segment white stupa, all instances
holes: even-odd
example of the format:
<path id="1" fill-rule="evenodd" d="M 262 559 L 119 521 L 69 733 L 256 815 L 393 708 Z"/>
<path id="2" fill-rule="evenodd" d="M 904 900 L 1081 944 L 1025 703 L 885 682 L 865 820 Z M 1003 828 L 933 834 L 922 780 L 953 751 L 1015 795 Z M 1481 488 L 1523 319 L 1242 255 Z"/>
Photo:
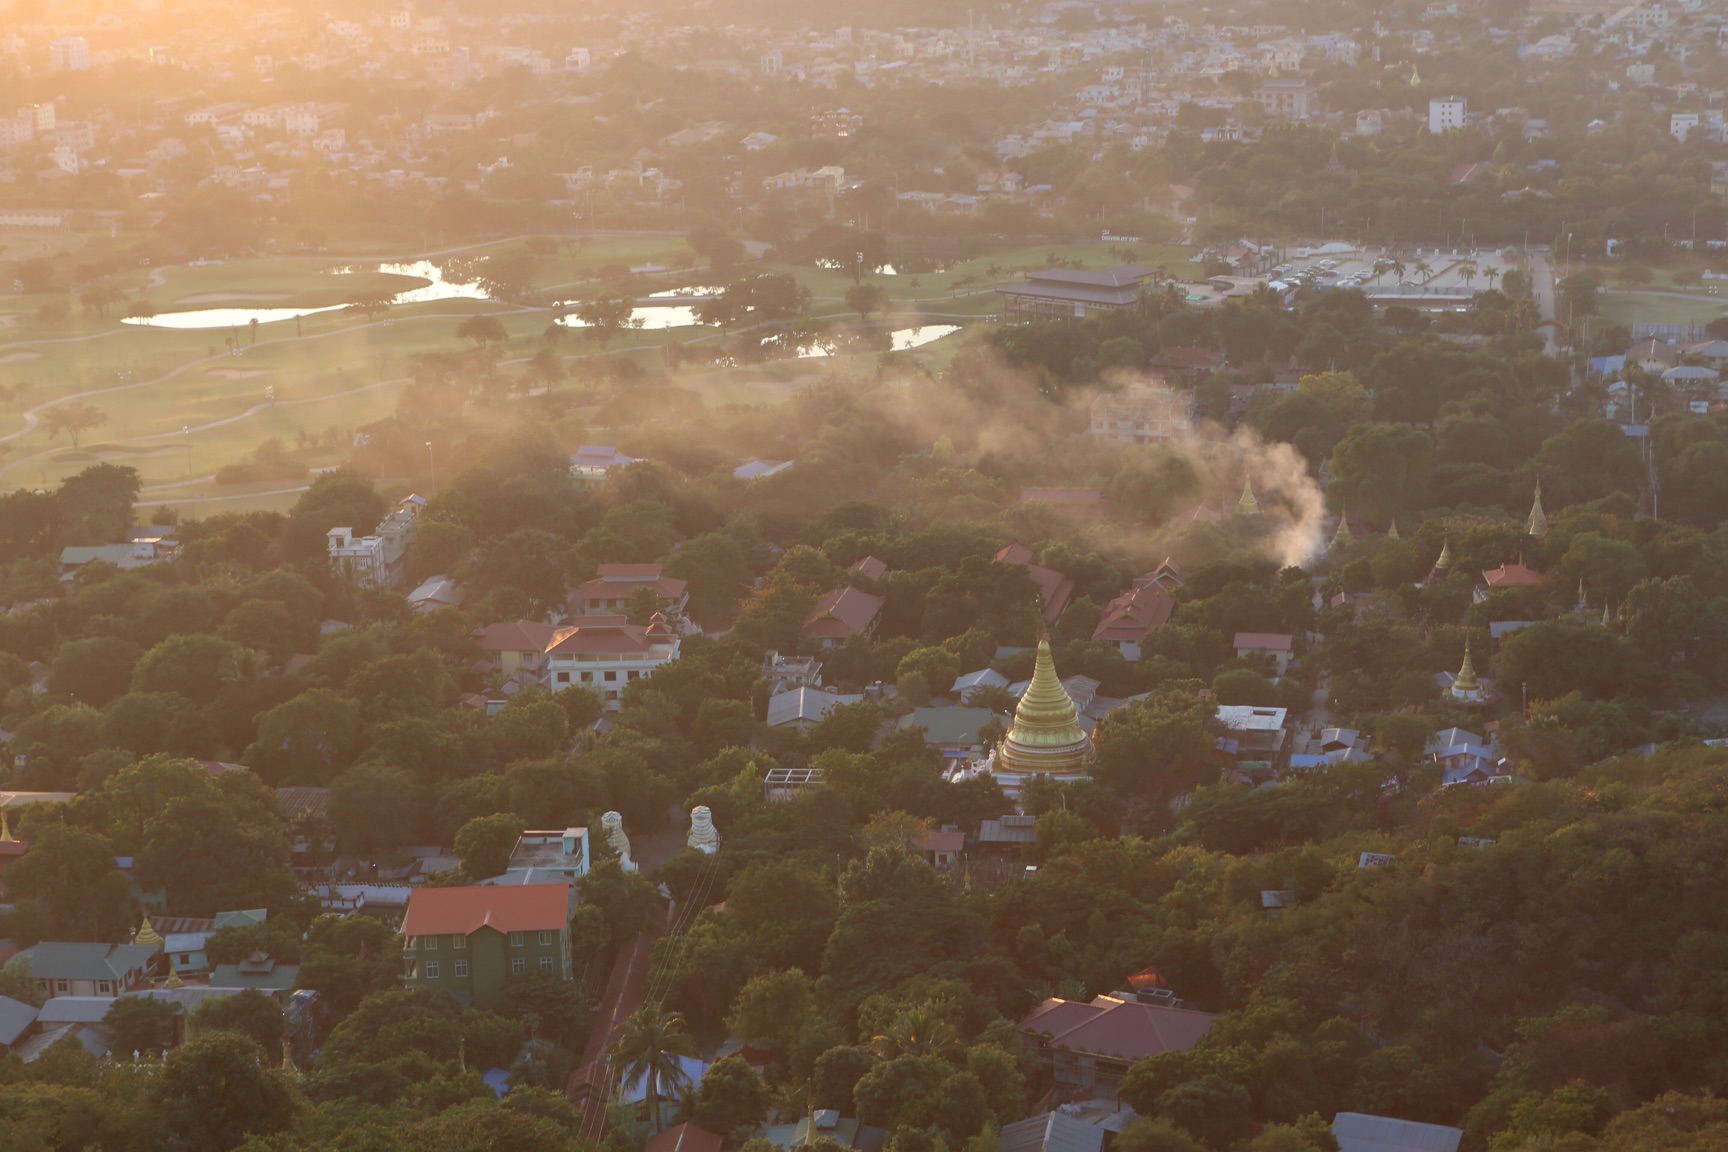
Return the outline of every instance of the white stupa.
<path id="1" fill-rule="evenodd" d="M 711 855 L 718 851 L 719 838 L 713 824 L 711 809 L 703 804 L 691 809 L 691 826 L 687 842 L 688 847 Z"/>
<path id="2" fill-rule="evenodd" d="M 624 872 L 631 873 L 638 871 L 638 866 L 632 858 L 630 841 L 624 830 L 622 814 L 616 811 L 608 811 L 601 817 L 601 823 L 604 830 L 608 847 L 618 855 L 620 867 Z"/>

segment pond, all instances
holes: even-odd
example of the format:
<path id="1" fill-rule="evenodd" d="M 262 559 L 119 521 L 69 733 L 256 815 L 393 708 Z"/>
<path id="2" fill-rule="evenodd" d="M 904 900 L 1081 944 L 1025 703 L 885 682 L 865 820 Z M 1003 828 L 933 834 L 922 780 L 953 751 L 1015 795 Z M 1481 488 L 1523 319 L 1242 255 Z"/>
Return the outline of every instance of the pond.
<path id="1" fill-rule="evenodd" d="M 942 324 L 893 330 L 890 334 L 890 351 L 908 351 L 933 342 L 960 330 L 960 325 Z M 820 358 L 832 355 L 829 349 L 818 345 L 798 352 L 799 358 Z M 843 353 L 847 349 L 839 349 Z"/>
<path id="2" fill-rule="evenodd" d="M 349 305 L 340 304 L 320 307 L 216 308 L 161 312 L 149 317 L 126 317 L 121 322 L 126 324 L 180 330 L 193 330 L 248 327 L 255 319 L 260 325 L 342 310 Z M 400 263 L 385 263 L 367 268 L 343 267 L 332 269 L 329 274 L 340 276 L 364 270 L 427 280 L 427 284 L 405 290 L 391 297 L 392 304 L 418 303 L 450 299 L 489 299 L 478 283 L 447 280 L 440 266 L 428 260 Z"/>

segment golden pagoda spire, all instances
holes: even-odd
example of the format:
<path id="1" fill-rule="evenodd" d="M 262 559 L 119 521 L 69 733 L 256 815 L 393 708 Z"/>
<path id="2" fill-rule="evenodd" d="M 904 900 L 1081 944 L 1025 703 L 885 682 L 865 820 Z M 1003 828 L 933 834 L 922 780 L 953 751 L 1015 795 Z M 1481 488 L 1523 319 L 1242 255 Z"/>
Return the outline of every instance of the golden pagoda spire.
<path id="1" fill-rule="evenodd" d="M 1473 668 L 1470 650 L 1467 643 L 1462 665 L 1453 685 L 1453 692 L 1459 695 L 1480 691 L 1480 685 Z"/>
<path id="2" fill-rule="evenodd" d="M 8 816 L 8 811 L 4 808 L 0 808 L 0 843 L 7 843 L 16 842 L 9 827 Z"/>
<path id="3" fill-rule="evenodd" d="M 1449 571 L 1453 559 L 1450 551 L 1449 538 L 1444 538 L 1442 551 L 1437 559 L 1434 566 L 1436 570 L 1443 572 Z"/>
<path id="4" fill-rule="evenodd" d="M 1257 515 L 1260 509 L 1251 486 L 1251 478 L 1245 475 L 1243 492 L 1237 506 L 1237 513 L 1241 515 Z"/>
<path id="5" fill-rule="evenodd" d="M 1341 501 L 1340 518 L 1334 535 L 1331 541 L 1330 548 L 1337 549 L 1347 546 L 1353 541 L 1347 518 L 1347 504 Z"/>
<path id="6" fill-rule="evenodd" d="M 1413 69 L 1409 81 L 1410 86 L 1414 87 L 1420 85 L 1419 67 L 1413 65 Z"/>
<path id="7" fill-rule="evenodd" d="M 997 750 L 996 761 L 1000 768 L 1013 772 L 1083 772 L 1093 760 L 1093 745 L 1079 723 L 1078 710 L 1057 675 L 1048 640 L 1041 638 L 1038 645 L 1033 677 L 1016 707 L 1013 724 Z"/>
<path id="8" fill-rule="evenodd" d="M 164 942 L 162 937 L 157 933 L 146 914 L 142 920 L 140 927 L 135 931 L 132 941 L 135 944 L 156 947 L 161 947 Z"/>
<path id="9" fill-rule="evenodd" d="M 169 974 L 165 982 L 165 987 L 172 989 L 176 989 L 181 987 L 183 983 L 177 970 L 171 967 Z"/>
<path id="10" fill-rule="evenodd" d="M 1526 522 L 1526 534 L 1540 540 L 1546 536 L 1549 526 L 1541 501 L 1540 480 L 1538 476 L 1535 487 L 1533 505 Z"/>
<path id="11" fill-rule="evenodd" d="M 1397 540 L 1401 539 L 1395 517 L 1392 517 L 1387 534 L 1387 540 Z"/>

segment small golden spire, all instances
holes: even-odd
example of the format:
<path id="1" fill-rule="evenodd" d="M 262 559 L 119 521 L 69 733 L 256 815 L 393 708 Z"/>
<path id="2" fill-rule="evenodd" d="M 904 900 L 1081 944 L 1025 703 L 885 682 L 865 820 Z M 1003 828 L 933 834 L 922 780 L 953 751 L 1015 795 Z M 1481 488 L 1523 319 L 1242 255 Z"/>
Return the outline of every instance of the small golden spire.
<path id="1" fill-rule="evenodd" d="M 1537 539 L 1541 539 L 1545 537 L 1550 527 L 1542 505 L 1541 497 L 1540 480 L 1538 476 L 1535 487 L 1533 506 L 1526 522 L 1526 534 Z"/>
<path id="2" fill-rule="evenodd" d="M 1237 512 L 1241 515 L 1256 515 L 1260 510 L 1259 505 L 1255 497 L 1251 484 L 1251 478 L 1245 476 L 1243 492 L 1237 506 Z"/>
<path id="3" fill-rule="evenodd" d="M 170 967 L 170 972 L 165 983 L 166 988 L 177 989 L 181 987 L 183 983 L 180 977 L 177 969 Z"/>
<path id="4" fill-rule="evenodd" d="M 1340 518 L 1330 545 L 1331 549 L 1338 549 L 1349 545 L 1354 540 L 1348 524 L 1347 511 L 1347 504 L 1341 501 Z"/>
<path id="5" fill-rule="evenodd" d="M 1397 540 L 1401 539 L 1395 517 L 1394 516 L 1391 520 L 1387 535 L 1388 540 Z"/>
<path id="6" fill-rule="evenodd" d="M 146 914 L 143 918 L 139 929 L 134 933 L 132 942 L 135 944 L 156 947 L 161 947 L 164 942 L 162 937 L 157 933 Z"/>
<path id="7" fill-rule="evenodd" d="M 1454 693 L 1461 694 L 1479 691 L 1480 685 L 1475 673 L 1468 644 L 1467 643 L 1462 665 L 1453 685 Z"/>
<path id="8" fill-rule="evenodd" d="M 1444 538 L 1442 551 L 1436 561 L 1434 566 L 1436 570 L 1443 572 L 1449 571 L 1453 561 L 1448 538 Z"/>
<path id="9" fill-rule="evenodd" d="M 16 842 L 9 828 L 8 813 L 5 808 L 0 808 L 0 843 L 9 843 Z"/>

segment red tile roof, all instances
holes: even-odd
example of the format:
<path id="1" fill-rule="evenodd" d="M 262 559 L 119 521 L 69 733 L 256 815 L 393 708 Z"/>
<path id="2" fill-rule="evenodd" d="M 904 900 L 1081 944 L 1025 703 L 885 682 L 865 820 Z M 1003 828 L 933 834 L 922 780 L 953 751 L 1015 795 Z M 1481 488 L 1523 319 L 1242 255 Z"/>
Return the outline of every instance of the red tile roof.
<path id="1" fill-rule="evenodd" d="M 964 832 L 952 831 L 923 830 L 914 838 L 913 845 L 918 852 L 958 852 L 964 850 L 965 836 Z"/>
<path id="2" fill-rule="evenodd" d="M 1483 571 L 1484 582 L 1491 588 L 1541 585 L 1543 578 L 1542 574 L 1520 563 L 1514 564 L 1503 564 L 1499 569 Z"/>
<path id="3" fill-rule="evenodd" d="M 510 623 L 495 623 L 475 630 L 471 635 L 477 646 L 486 652 L 543 652 L 554 635 L 553 626 L 536 621 L 518 620 Z"/>
<path id="4" fill-rule="evenodd" d="M 660 1132 L 652 1137 L 643 1152 L 720 1152 L 723 1142 L 722 1136 L 687 1122 Z"/>
<path id="5" fill-rule="evenodd" d="M 602 575 L 579 586 L 574 595 L 578 602 L 621 599 L 627 598 L 637 587 L 650 587 L 655 588 L 662 600 L 676 601 L 684 595 L 688 585 L 684 580 L 659 575 L 659 565 L 608 566 L 602 565 Z M 655 570 L 652 575 L 631 576 L 607 575 L 604 570 L 609 567 L 651 568 Z"/>
<path id="6" fill-rule="evenodd" d="M 1176 602 L 1152 584 L 1146 584 L 1116 598 L 1109 604 L 1095 629 L 1093 640 L 1140 642 L 1150 633 L 1168 622 L 1176 606 Z"/>
<path id="7" fill-rule="evenodd" d="M 476 886 L 416 889 L 412 890 L 402 932 L 407 936 L 438 935 L 467 935 L 484 926 L 499 932 L 560 930 L 568 923 L 569 886 L 563 883 L 516 886 Z"/>
<path id="8" fill-rule="evenodd" d="M 1005 546 L 994 555 L 995 562 L 1029 565 L 1035 558 L 1035 554 L 1029 547 L 1017 542 Z"/>
<path id="9" fill-rule="evenodd" d="M 1188 1051 L 1212 1027 L 1215 1015 L 1100 996 L 1088 1004 L 1058 1000 L 1048 1000 L 1018 1025 L 1020 1031 L 1045 1035 L 1053 1047 L 1129 1062 L 1164 1052 Z"/>
<path id="10" fill-rule="evenodd" d="M 1285 634 L 1248 632 L 1237 632 L 1234 638 L 1232 647 L 1239 650 L 1290 651 L 1293 644 L 1293 635 Z"/>
<path id="11" fill-rule="evenodd" d="M 576 624 L 558 629 L 544 651 L 547 656 L 584 654 L 603 655 L 645 653 L 655 644 L 646 627 L 629 624 L 626 617 L 619 615 L 583 617 Z"/>
<path id="12" fill-rule="evenodd" d="M 824 639 L 843 639 L 850 635 L 867 631 L 881 610 L 886 598 L 847 586 L 828 592 L 804 620 L 803 629 L 808 636 Z"/>
<path id="13" fill-rule="evenodd" d="M 663 565 L 656 563 L 637 563 L 633 564 L 615 563 L 598 565 L 596 570 L 599 577 L 604 578 L 609 577 L 621 580 L 651 580 L 659 578 L 663 573 Z"/>
<path id="14" fill-rule="evenodd" d="M 1184 528 L 1196 523 L 1221 523 L 1223 519 L 1222 514 L 1203 505 L 1198 505 L 1188 511 L 1172 517 L 1168 522 L 1168 526 L 1174 528 Z"/>
<path id="15" fill-rule="evenodd" d="M 1025 566 L 1028 575 L 1038 587 L 1043 620 L 1053 624 L 1063 614 L 1072 598 L 1075 587 L 1074 581 L 1057 571 L 1030 563 L 1035 555 L 1029 547 L 1014 542 L 1000 550 L 995 556 L 995 561 Z"/>
<path id="16" fill-rule="evenodd" d="M 872 580 L 880 581 L 887 577 L 890 570 L 887 564 L 876 557 L 867 555 L 852 566 L 850 570 L 858 573 Z"/>

